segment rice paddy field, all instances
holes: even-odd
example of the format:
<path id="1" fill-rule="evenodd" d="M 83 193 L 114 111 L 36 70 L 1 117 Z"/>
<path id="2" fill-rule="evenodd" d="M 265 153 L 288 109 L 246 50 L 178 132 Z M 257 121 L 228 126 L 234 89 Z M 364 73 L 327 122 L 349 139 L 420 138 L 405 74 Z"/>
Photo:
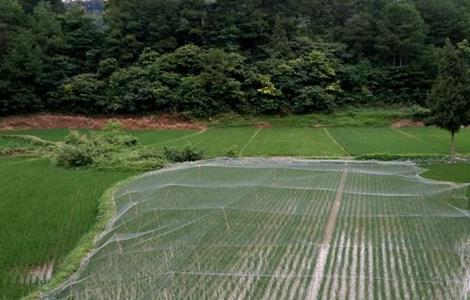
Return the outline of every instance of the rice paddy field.
<path id="1" fill-rule="evenodd" d="M 325 129 L 321 128 L 268 128 L 259 130 L 257 134 L 240 155 L 245 156 L 331 156 L 335 157 L 347 155 L 347 153 L 340 145 L 335 142 Z"/>
<path id="2" fill-rule="evenodd" d="M 378 127 L 343 127 L 321 128 L 302 127 L 292 128 L 284 127 L 264 128 L 248 127 L 209 128 L 201 131 L 189 130 L 134 130 L 128 132 L 139 138 L 142 144 L 154 146 L 160 148 L 173 146 L 180 147 L 191 145 L 204 151 L 205 156 L 209 158 L 223 156 L 230 150 L 239 156 L 291 156 L 314 157 L 330 157 L 353 156 L 371 154 L 409 155 L 435 154 L 444 155 L 449 152 L 450 137 L 446 131 L 435 128 L 400 128 Z M 63 139 L 69 134 L 69 130 L 63 129 L 49 129 L 45 130 L 32 130 L 4 131 L 3 134 L 25 134 L 37 136 L 46 140 L 57 141 Z M 470 153 L 470 129 L 463 129 L 457 136 L 457 152 L 465 155 Z M 0 137 L 0 147 L 15 145 L 24 145 L 25 141 L 10 140 Z"/>
<path id="3" fill-rule="evenodd" d="M 434 128 L 402 128 L 398 129 L 385 127 L 369 128 L 355 128 L 340 127 L 328 129 L 333 137 L 352 155 L 385 153 L 388 154 L 447 154 L 450 149 L 450 135 L 446 132 L 440 129 Z M 466 129 L 460 132 L 457 136 L 457 152 L 464 154 L 470 153 L 470 130 Z"/>
<path id="4" fill-rule="evenodd" d="M 150 284 L 163 283 L 152 287 L 162 292 L 162 299 L 244 298 L 259 299 L 293 299 L 319 297 L 325 299 L 359 298 L 370 299 L 457 299 L 470 290 L 470 278 L 462 264 L 465 242 L 470 232 L 469 218 L 470 204 L 464 190 L 451 183 L 432 184 L 420 177 L 463 183 L 470 183 L 470 164 L 427 163 L 420 168 L 409 166 L 383 169 L 345 166 L 338 162 L 332 169 L 319 170 L 307 163 L 307 167 L 284 165 L 281 160 L 268 168 L 261 158 L 257 162 L 252 159 L 249 166 L 231 159 L 228 167 L 219 163 L 143 176 L 138 186 L 130 186 L 116 198 L 118 212 L 125 212 L 114 221 L 119 225 L 102 240 L 94 260 L 78 276 L 90 273 L 122 271 L 122 277 L 114 278 L 104 275 L 97 282 L 115 282 L 119 289 L 99 288 L 92 281 L 61 287 L 51 298 L 95 299 L 102 291 L 107 299 L 124 299 L 138 292 L 145 298 Z M 96 222 L 98 199 L 112 185 L 135 174 L 131 172 L 62 169 L 51 166 L 47 160 L 33 157 L 17 158 L 0 157 L 0 299 L 19 299 L 46 281 Z M 159 149 L 172 146 L 181 147 L 190 144 L 203 151 L 206 158 L 225 156 L 230 150 L 240 157 L 285 156 L 340 159 L 363 154 L 397 154 L 401 155 L 448 154 L 449 133 L 435 128 L 343 127 L 320 128 L 304 127 L 283 127 L 261 128 L 245 126 L 200 130 L 145 130 L 131 131 L 142 143 Z M 63 140 L 70 132 L 66 129 L 6 131 L 0 134 L 27 134 L 53 141 Z M 462 155 L 470 155 L 470 129 L 464 129 L 457 135 L 457 150 Z M 132 269 L 134 254 L 150 265 L 159 263 L 157 277 L 146 277 L 146 267 Z M 0 147 L 27 146 L 27 141 L 6 139 L 0 136 Z M 142 203 L 126 211 L 129 200 Z M 340 202 L 336 201 L 338 190 L 342 190 Z M 133 275 L 136 279 L 129 287 L 128 282 Z M 86 285 L 87 297 L 81 297 Z M 117 259 L 123 266 L 113 266 Z M 163 182 L 155 185 L 156 177 Z M 345 168 L 348 174 L 342 181 Z M 145 218 L 138 217 L 145 210 Z"/>
<path id="5" fill-rule="evenodd" d="M 35 276 L 35 271 L 47 267 L 52 273 L 65 256 L 74 249 L 78 241 L 94 224 L 98 208 L 98 200 L 102 193 L 114 183 L 132 175 L 128 172 L 103 172 L 87 170 L 68 170 L 52 167 L 48 160 L 33 158 L 0 158 L 0 229 L 0 286 L 0 299 L 18 299 L 25 295 L 45 279 Z M 41 275 L 51 276 L 46 272 Z"/>
<path id="6" fill-rule="evenodd" d="M 181 165 L 144 175 L 120 189 L 115 195 L 116 215 L 79 272 L 61 287 L 46 295 L 44 299 L 141 299 L 151 297 L 158 299 L 465 299 L 469 296 L 470 270 L 470 213 L 447 204 L 451 199 L 465 197 L 466 186 L 427 180 L 418 175 L 423 171 L 411 163 L 372 163 L 368 162 L 277 159 L 218 159 Z"/>

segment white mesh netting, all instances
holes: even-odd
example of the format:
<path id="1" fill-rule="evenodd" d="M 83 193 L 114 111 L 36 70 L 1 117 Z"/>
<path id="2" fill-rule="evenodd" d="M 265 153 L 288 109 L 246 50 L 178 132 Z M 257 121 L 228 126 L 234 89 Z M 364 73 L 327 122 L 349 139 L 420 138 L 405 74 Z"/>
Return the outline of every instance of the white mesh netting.
<path id="1" fill-rule="evenodd" d="M 470 213 L 449 204 L 453 199 L 464 198 L 466 186 L 427 180 L 419 176 L 422 171 L 413 164 L 334 161 L 317 161 L 282 159 L 218 159 L 180 165 L 143 175 L 120 189 L 115 195 L 117 214 L 78 273 L 58 289 L 47 295 L 46 299 L 425 299 L 466 299 L 470 297 Z"/>

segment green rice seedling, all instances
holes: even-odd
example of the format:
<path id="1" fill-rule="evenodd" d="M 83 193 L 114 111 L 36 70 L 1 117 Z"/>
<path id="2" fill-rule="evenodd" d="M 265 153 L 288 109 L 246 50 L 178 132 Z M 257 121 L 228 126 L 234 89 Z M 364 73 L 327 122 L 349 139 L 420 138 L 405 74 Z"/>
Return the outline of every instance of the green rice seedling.
<path id="1" fill-rule="evenodd" d="M 98 200 L 102 193 L 114 183 L 132 175 L 132 172 L 126 172 L 82 170 L 69 170 L 52 167 L 47 159 L 22 158 L 10 159 L 0 159 L 0 209 L 1 213 L 0 224 L 0 254 L 0 299 L 18 299 L 30 292 L 40 281 L 33 278 L 33 274 L 49 263 L 53 270 L 70 251 L 75 247 L 77 242 L 94 224 L 97 212 Z"/>
<path id="2" fill-rule="evenodd" d="M 346 127 L 344 128 L 332 128 L 328 129 L 332 136 L 345 148 L 354 155 L 369 154 L 376 154 L 380 153 L 385 154 L 444 154 L 448 153 L 447 147 L 448 143 L 441 139 L 429 139 L 425 137 L 426 133 L 432 133 L 436 130 L 432 128 L 421 128 L 417 129 L 412 133 L 403 129 L 385 128 L 356 128 Z M 414 132 L 423 132 L 419 135 L 414 135 Z"/>
<path id="3" fill-rule="evenodd" d="M 46 299 L 92 298 L 113 299 L 117 297 L 140 298 L 150 295 L 173 299 L 273 299 L 375 299 L 411 299 L 450 298 L 462 289 L 462 243 L 469 234 L 469 217 L 467 212 L 447 204 L 447 199 L 464 197 L 465 185 L 432 181 L 420 177 L 422 169 L 411 163 L 386 163 L 350 161 L 251 158 L 247 159 L 217 159 L 175 165 L 167 169 L 142 175 L 123 185 L 115 193 L 116 216 L 101 236 L 79 272 L 71 280 L 46 294 Z"/>
<path id="4" fill-rule="evenodd" d="M 251 127 L 236 127 L 232 128 L 210 128 L 204 131 L 182 137 L 182 138 L 164 143 L 161 143 L 155 146 L 161 148 L 170 146 L 174 146 L 178 148 L 181 148 L 188 145 L 191 145 L 197 149 L 202 150 L 206 157 L 210 157 L 223 156 L 225 153 L 227 148 L 232 148 L 230 147 L 241 149 L 247 144 L 258 129 Z"/>
<path id="5" fill-rule="evenodd" d="M 333 137 L 329 135 L 328 130 L 321 128 L 262 128 L 242 153 L 246 156 L 302 156 L 306 157 L 321 156 L 343 156 L 348 154 L 341 146 L 337 144 Z"/>

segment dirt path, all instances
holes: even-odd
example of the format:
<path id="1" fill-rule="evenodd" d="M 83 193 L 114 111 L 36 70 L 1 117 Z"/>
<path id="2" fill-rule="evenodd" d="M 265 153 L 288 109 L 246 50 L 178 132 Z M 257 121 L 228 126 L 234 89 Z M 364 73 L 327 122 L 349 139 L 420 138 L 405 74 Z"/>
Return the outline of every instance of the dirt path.
<path id="1" fill-rule="evenodd" d="M 240 157 L 243 156 L 244 152 L 256 137 L 262 129 L 263 128 L 258 128 L 258 129 L 252 136 L 249 140 L 240 151 L 239 154 Z"/>
<path id="2" fill-rule="evenodd" d="M 345 154 L 351 154 L 351 152 L 349 151 L 334 138 L 330 133 L 326 127 L 324 128 L 323 128 L 325 133 L 328 137 L 329 138 L 338 146 L 343 150 Z"/>
<path id="3" fill-rule="evenodd" d="M 307 295 L 307 299 L 318 299 L 320 289 L 327 260 L 331 242 L 333 238 L 334 231 L 341 204 L 342 196 L 344 191 L 345 183 L 347 175 L 347 169 L 345 169 L 342 174 L 335 198 L 335 200 L 332 207 L 326 223 L 324 233 L 324 237 L 320 247 L 312 277 L 312 280 L 309 287 Z"/>

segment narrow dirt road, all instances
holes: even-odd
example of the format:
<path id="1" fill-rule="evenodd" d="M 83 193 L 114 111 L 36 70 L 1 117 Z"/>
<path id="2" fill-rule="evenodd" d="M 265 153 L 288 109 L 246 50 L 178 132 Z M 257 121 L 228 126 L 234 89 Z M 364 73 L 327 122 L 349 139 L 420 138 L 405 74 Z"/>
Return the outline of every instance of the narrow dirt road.
<path id="1" fill-rule="evenodd" d="M 322 241 L 316 261 L 315 266 L 313 273 L 311 282 L 308 290 L 307 299 L 318 299 L 320 288 L 322 283 L 323 275 L 325 269 L 331 242 L 333 238 L 333 235 L 336 224 L 336 221 L 338 216 L 347 175 L 347 169 L 345 169 L 342 174 L 335 198 L 335 200 L 333 204 L 325 226 L 324 237 Z"/>

